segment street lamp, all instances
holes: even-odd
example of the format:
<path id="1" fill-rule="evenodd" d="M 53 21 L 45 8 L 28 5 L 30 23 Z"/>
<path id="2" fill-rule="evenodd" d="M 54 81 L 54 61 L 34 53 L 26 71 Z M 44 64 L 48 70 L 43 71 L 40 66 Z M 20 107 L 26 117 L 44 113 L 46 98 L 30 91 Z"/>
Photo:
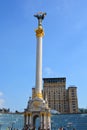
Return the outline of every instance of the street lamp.
<path id="1" fill-rule="evenodd" d="M 72 126 L 72 122 L 68 122 L 67 125 L 67 129 L 70 130 L 71 130 Z"/>
<path id="2" fill-rule="evenodd" d="M 11 122 L 11 128 L 10 126 L 11 129 L 9 130 L 13 130 L 15 122 Z"/>
<path id="3" fill-rule="evenodd" d="M 56 130 L 56 126 L 54 124 L 54 130 Z"/>
<path id="4" fill-rule="evenodd" d="M 52 130 L 53 126 L 53 121 L 51 121 L 51 130 Z"/>
<path id="5" fill-rule="evenodd" d="M 2 123 L 1 125 L 0 123 L 0 130 L 1 130 Z"/>

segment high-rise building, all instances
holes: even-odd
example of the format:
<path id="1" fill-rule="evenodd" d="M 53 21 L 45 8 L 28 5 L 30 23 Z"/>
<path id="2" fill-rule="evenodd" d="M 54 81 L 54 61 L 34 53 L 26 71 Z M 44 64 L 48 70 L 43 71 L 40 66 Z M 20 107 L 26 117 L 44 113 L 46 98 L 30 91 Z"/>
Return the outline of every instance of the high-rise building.
<path id="1" fill-rule="evenodd" d="M 43 97 L 46 98 L 47 96 L 49 106 L 50 108 L 58 111 L 61 113 L 78 113 L 78 107 L 77 92 L 77 87 L 73 86 L 74 87 L 68 87 L 70 88 L 66 89 L 66 78 L 64 77 L 60 78 L 43 78 Z"/>
<path id="2" fill-rule="evenodd" d="M 78 106 L 77 93 L 77 87 L 73 86 L 70 86 L 67 90 L 67 95 L 68 107 L 68 111 L 71 113 L 77 113 L 78 111 Z"/>

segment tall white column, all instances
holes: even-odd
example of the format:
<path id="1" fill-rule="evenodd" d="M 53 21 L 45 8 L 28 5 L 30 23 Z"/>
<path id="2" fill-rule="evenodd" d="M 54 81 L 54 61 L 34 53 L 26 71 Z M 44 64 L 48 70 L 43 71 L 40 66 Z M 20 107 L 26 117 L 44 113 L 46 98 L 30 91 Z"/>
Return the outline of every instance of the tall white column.
<path id="1" fill-rule="evenodd" d="M 44 18 L 46 14 L 47 13 L 38 12 L 40 13 L 38 13 L 34 15 L 38 20 L 38 28 L 36 30 L 37 43 L 36 58 L 36 80 L 35 93 L 35 97 L 42 98 L 42 38 L 44 35 L 44 31 L 42 27 L 42 21 Z"/>
<path id="2" fill-rule="evenodd" d="M 36 86 L 35 88 L 36 90 L 35 89 L 36 93 L 41 93 L 42 91 L 42 37 L 37 37 L 37 43 L 36 56 Z"/>
<path id="3" fill-rule="evenodd" d="M 44 32 L 42 27 L 38 27 L 36 30 L 37 46 L 36 51 L 36 80 L 35 93 L 35 97 L 42 98 L 42 39 L 44 35 Z"/>

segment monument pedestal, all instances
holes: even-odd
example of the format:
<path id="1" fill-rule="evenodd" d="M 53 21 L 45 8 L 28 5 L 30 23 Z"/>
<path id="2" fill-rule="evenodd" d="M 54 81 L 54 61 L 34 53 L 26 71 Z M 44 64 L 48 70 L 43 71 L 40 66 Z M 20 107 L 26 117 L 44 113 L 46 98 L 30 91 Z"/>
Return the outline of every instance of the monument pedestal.
<path id="1" fill-rule="evenodd" d="M 32 129 L 33 130 L 35 127 L 35 121 L 37 117 L 40 119 L 40 125 L 38 129 L 43 130 L 47 130 L 51 129 L 51 124 L 50 126 L 51 122 L 50 124 L 51 120 L 51 117 L 50 110 L 48 106 L 48 103 L 47 103 L 42 99 L 35 97 L 37 98 L 35 98 L 31 100 L 30 99 L 28 103 L 27 110 L 26 108 L 24 113 L 25 119 L 25 124 L 24 125 Z"/>

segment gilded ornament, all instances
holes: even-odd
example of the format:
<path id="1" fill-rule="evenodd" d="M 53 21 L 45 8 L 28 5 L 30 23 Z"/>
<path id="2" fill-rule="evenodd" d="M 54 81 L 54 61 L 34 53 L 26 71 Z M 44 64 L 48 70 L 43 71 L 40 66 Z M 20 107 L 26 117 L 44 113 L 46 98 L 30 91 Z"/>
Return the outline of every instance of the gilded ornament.
<path id="1" fill-rule="evenodd" d="M 40 102 L 36 101 L 32 104 L 36 107 L 38 107 L 40 104 Z"/>
<path id="2" fill-rule="evenodd" d="M 35 93 L 34 97 L 37 97 L 42 99 L 43 97 L 42 98 L 42 93 Z"/>
<path id="3" fill-rule="evenodd" d="M 44 31 L 42 27 L 38 27 L 35 31 L 36 32 L 36 36 L 39 37 L 43 37 L 44 35 Z"/>

